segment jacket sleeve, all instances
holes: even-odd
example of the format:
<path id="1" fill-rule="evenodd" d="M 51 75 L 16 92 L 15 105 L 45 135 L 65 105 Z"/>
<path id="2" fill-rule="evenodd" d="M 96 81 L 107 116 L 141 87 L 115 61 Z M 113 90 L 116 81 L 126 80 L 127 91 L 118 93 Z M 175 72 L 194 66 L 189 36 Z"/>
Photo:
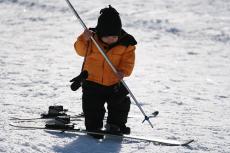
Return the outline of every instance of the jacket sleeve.
<path id="1" fill-rule="evenodd" d="M 82 34 L 76 39 L 78 40 L 74 43 L 74 47 L 77 54 L 81 56 L 85 56 L 86 54 L 87 48 L 88 50 L 89 41 L 85 41 L 83 37 L 83 34 Z"/>
<path id="2" fill-rule="evenodd" d="M 136 47 L 134 46 L 128 46 L 127 50 L 125 52 L 122 57 L 121 61 L 118 67 L 118 70 L 123 72 L 125 76 L 126 77 L 130 76 L 133 70 L 135 62 L 135 51 Z"/>

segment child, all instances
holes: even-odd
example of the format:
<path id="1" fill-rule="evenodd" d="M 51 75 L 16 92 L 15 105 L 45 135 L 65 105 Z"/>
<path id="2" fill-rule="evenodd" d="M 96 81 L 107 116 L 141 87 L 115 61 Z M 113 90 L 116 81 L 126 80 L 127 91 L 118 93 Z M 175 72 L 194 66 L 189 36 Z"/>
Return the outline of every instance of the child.
<path id="1" fill-rule="evenodd" d="M 85 122 L 86 130 L 94 132 L 100 131 L 103 126 L 103 121 L 105 113 L 105 109 L 104 104 L 107 103 L 108 116 L 105 127 L 107 131 L 113 134 L 130 134 L 130 128 L 126 127 L 127 119 L 130 108 L 130 99 L 127 91 L 120 81 L 123 77 L 128 77 L 131 73 L 134 67 L 135 53 L 135 46 L 137 43 L 133 36 L 130 35 L 123 30 L 121 20 L 118 12 L 114 8 L 110 6 L 101 10 L 97 25 L 95 28 L 87 29 L 80 35 L 74 45 L 76 52 L 81 56 L 85 57 L 83 66 L 83 70 L 88 72 L 88 78 L 83 82 L 82 87 L 83 94 L 82 97 L 82 105 L 85 118 Z M 95 39 L 118 71 L 117 76 L 113 71 L 90 38 L 91 36 Z M 92 137 L 100 139 L 103 138 L 102 136 L 93 134 Z"/>

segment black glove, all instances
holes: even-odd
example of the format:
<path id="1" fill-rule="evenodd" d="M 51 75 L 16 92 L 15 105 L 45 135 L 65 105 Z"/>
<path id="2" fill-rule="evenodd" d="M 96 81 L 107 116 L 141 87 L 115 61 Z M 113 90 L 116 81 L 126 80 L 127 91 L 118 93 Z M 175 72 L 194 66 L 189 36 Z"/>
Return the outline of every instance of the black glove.
<path id="1" fill-rule="evenodd" d="M 79 75 L 71 80 L 69 81 L 72 82 L 73 82 L 70 87 L 71 87 L 72 92 L 73 91 L 76 91 L 81 85 L 82 82 L 87 79 L 88 75 L 88 72 L 85 70 L 81 72 L 80 75 Z"/>

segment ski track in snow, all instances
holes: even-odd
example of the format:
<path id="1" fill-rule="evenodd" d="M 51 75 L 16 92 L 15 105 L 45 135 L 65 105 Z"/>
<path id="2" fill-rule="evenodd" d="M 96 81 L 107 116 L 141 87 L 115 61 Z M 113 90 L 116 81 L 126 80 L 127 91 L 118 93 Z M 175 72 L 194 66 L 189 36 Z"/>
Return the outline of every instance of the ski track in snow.
<path id="1" fill-rule="evenodd" d="M 35 153 L 39 152 L 80 153 L 130 153 L 134 152 L 147 153 L 153 152 L 166 153 L 170 152 L 181 153 L 230 153 L 230 102 L 230 9 L 230 0 L 166 0 L 162 1 L 150 0 L 114 1 L 110 0 L 88 1 L 79 0 L 72 2 L 85 22 L 89 26 L 95 26 L 100 9 L 111 3 L 120 13 L 125 30 L 134 35 L 138 42 L 135 70 L 130 78 L 125 80 L 145 111 L 149 114 L 158 109 L 160 113 L 156 119 L 152 119 L 154 130 L 146 123 L 142 124 L 142 118 L 138 117 L 129 119 L 128 124 L 131 128 L 134 135 L 175 139 L 196 139 L 189 147 L 175 147 L 161 146 L 139 141 L 117 140 L 96 141 L 86 136 L 79 136 L 73 133 L 64 134 L 39 130 L 16 130 L 8 126 L 10 117 L 36 117 L 48 110 L 49 105 L 62 104 L 73 115 L 81 112 L 81 92 L 72 92 L 69 87 L 69 80 L 79 74 L 83 59 L 74 54 L 73 43 L 77 36 L 82 32 L 82 28 L 68 7 L 64 0 L 0 0 L 0 72 L 0 152 L 15 153 Z M 141 116 L 140 110 L 133 104 L 130 114 L 135 116 Z M 81 122 L 78 126 L 84 126 Z M 43 123 L 38 121 L 38 125 Z"/>

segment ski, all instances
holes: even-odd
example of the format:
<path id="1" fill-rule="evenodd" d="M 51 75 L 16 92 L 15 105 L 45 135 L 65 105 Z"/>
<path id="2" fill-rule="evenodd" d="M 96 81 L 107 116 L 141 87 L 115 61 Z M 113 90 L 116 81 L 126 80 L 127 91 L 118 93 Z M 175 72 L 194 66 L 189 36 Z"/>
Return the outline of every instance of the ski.
<path id="1" fill-rule="evenodd" d="M 76 115 L 70 116 L 72 115 L 68 115 L 65 113 L 59 113 L 59 112 L 55 114 L 51 114 L 51 116 L 48 112 L 48 114 L 41 114 L 41 116 L 39 117 L 25 118 L 15 117 L 11 117 L 10 120 L 14 120 L 25 121 L 38 120 L 53 119 L 54 119 L 59 116 L 68 116 L 72 119 L 74 119 L 78 120 L 78 117 L 80 122 L 81 118 L 84 118 L 84 114 L 82 113 Z"/>
<path id="2" fill-rule="evenodd" d="M 117 135 L 111 134 L 107 132 L 102 130 L 103 131 L 97 132 L 90 132 L 80 128 L 70 128 L 66 129 L 60 128 L 55 128 L 30 126 L 17 125 L 10 123 L 12 124 L 8 124 L 13 127 L 22 129 L 37 130 L 49 130 L 65 132 L 73 132 L 79 134 L 94 134 L 103 135 L 106 137 L 121 139 L 133 140 L 149 142 L 158 145 L 175 146 L 187 146 L 195 140 L 182 141 L 166 139 L 156 138 L 149 138 L 137 136 L 127 135 Z"/>
<path id="3" fill-rule="evenodd" d="M 55 115 L 54 117 L 50 117 L 46 118 L 42 117 L 26 118 L 12 117 L 11 116 L 10 120 L 23 121 L 29 121 L 38 120 L 42 120 L 53 119 L 57 117 Z M 74 116 L 70 116 L 71 119 L 75 121 L 83 121 L 82 118 L 84 117 L 80 116 L 76 116 L 78 115 Z"/>
<path id="4" fill-rule="evenodd" d="M 27 118 L 11 117 L 10 120 L 26 121 L 40 120 L 45 119 L 53 119 L 58 116 L 45 116 L 45 117 L 41 115 L 41 117 Z M 75 121 L 76 119 L 76 121 L 80 121 L 84 118 L 84 114 L 82 113 L 76 115 L 70 116 L 71 119 Z M 149 118 L 153 118 L 157 117 L 159 113 L 158 111 L 154 111 L 149 117 Z M 132 116 L 132 115 L 127 118 L 134 118 L 138 116 Z M 61 114 L 61 116 L 67 116 L 67 114 Z"/>

